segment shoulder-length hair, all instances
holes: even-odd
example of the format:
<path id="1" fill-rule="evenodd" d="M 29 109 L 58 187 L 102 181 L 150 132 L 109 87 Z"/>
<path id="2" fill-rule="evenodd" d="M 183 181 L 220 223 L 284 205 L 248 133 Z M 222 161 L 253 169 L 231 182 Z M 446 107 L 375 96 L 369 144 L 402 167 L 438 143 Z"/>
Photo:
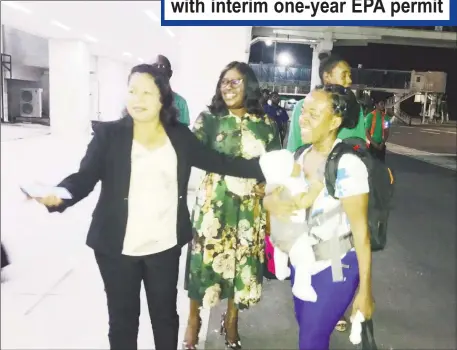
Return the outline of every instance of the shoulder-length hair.
<path id="1" fill-rule="evenodd" d="M 215 93 L 211 103 L 208 107 L 210 111 L 213 115 L 219 116 L 228 115 L 228 109 L 222 97 L 221 88 L 221 83 L 226 73 L 230 70 L 235 69 L 243 76 L 244 88 L 245 88 L 243 104 L 249 114 L 251 114 L 263 117 L 265 113 L 260 102 L 261 94 L 258 80 L 253 70 L 248 64 L 243 62 L 233 61 L 227 65 L 221 73 L 218 80 Z"/>
<path id="2" fill-rule="evenodd" d="M 176 125 L 178 121 L 178 112 L 174 105 L 174 95 L 170 85 L 169 79 L 161 70 L 154 66 L 149 64 L 141 64 L 133 67 L 130 72 L 128 79 L 129 83 L 131 78 L 134 74 L 147 74 L 152 77 L 159 91 L 160 95 L 160 100 L 162 104 L 159 117 L 162 124 L 165 125 Z M 129 114 L 125 109 L 125 113 Z"/>

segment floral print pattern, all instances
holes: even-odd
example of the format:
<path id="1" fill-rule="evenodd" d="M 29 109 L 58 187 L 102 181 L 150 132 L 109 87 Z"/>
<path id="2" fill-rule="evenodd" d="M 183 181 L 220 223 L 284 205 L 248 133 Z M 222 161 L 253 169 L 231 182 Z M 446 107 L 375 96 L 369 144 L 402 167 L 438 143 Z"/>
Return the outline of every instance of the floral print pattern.
<path id="1" fill-rule="evenodd" d="M 253 188 L 258 182 L 254 179 L 244 179 L 207 172 L 197 192 L 197 197 L 192 216 L 194 235 L 188 262 L 187 287 L 190 299 L 199 301 L 204 308 L 214 307 L 222 299 L 233 298 L 238 309 L 245 309 L 257 303 L 260 299 L 262 289 L 266 214 L 262 206 L 261 199 L 253 193 Z M 221 117 L 205 112 L 199 116 L 194 125 L 194 133 L 202 142 L 220 152 L 249 159 L 257 157 L 270 150 L 280 149 L 279 135 L 267 116 L 261 117 L 247 114 L 241 118 L 231 114 Z"/>

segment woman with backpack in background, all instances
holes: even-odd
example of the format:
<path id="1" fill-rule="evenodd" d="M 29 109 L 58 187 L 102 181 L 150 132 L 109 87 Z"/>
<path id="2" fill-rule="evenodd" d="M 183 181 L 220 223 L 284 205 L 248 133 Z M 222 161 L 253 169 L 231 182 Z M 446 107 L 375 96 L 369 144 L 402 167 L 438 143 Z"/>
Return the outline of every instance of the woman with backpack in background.
<path id="1" fill-rule="evenodd" d="M 366 320 L 371 319 L 374 308 L 371 281 L 371 249 L 368 216 L 369 180 L 367 166 L 357 155 L 349 153 L 344 153 L 337 164 L 333 195 L 329 195 L 329 185 L 326 180 L 327 189 L 323 187 L 326 161 L 341 141 L 337 136 L 342 128 L 354 128 L 359 121 L 360 109 L 355 96 L 351 90 L 337 85 L 325 85 L 312 91 L 305 99 L 300 119 L 301 137 L 305 144 L 312 144 L 301 153 L 296 155 L 296 160 L 302 168 L 301 175 L 308 184 L 321 182 L 323 190 L 311 199 L 308 193 L 301 193 L 289 200 L 282 200 L 275 191 L 264 198 L 264 205 L 271 214 L 277 216 L 291 215 L 298 210 L 307 209 L 309 220 L 322 215 L 322 222 L 308 233 L 310 249 L 308 255 L 302 258 L 312 260 L 309 267 L 311 294 L 307 300 L 300 299 L 294 296 L 294 303 L 296 318 L 299 325 L 299 350 L 329 349 L 330 335 L 353 299 L 353 315 L 359 310 Z M 332 244 L 336 236 L 339 251 L 332 254 Z M 292 265 L 292 285 L 294 282 L 294 269 Z"/>
<path id="2" fill-rule="evenodd" d="M 327 53 L 321 53 L 319 56 L 320 61 L 319 74 L 322 84 L 336 84 L 348 88 L 352 85 L 351 68 L 347 62 L 336 55 Z M 303 144 L 300 134 L 299 120 L 304 100 L 300 100 L 294 108 L 291 120 L 287 145 L 287 149 L 293 152 L 303 145 Z M 365 139 L 365 125 L 364 120 L 365 114 L 361 108 L 357 124 L 353 129 L 343 128 L 338 132 L 338 138 L 342 139 L 356 137 Z"/>

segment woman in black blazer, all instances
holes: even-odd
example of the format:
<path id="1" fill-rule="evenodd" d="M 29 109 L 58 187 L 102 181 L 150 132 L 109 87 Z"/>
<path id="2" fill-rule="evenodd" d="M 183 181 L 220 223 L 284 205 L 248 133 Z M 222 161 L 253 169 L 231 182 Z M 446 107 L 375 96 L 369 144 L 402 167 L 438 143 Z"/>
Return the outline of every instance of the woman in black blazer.
<path id="1" fill-rule="evenodd" d="M 204 146 L 186 126 L 177 122 L 177 113 L 173 106 L 172 92 L 168 79 L 150 65 L 142 64 L 133 68 L 130 74 L 127 104 L 128 115 L 117 121 L 99 124 L 95 129 L 94 136 L 80 165 L 79 171 L 66 178 L 57 186 L 67 188 L 73 199 L 65 200 L 51 196 L 36 199 L 52 212 L 61 212 L 88 196 L 99 180 L 102 184 L 100 197 L 94 212 L 86 243 L 94 250 L 105 287 L 108 305 L 110 330 L 109 337 L 111 349 L 136 350 L 140 309 L 140 290 L 142 280 L 145 286 L 156 349 L 163 350 L 177 349 L 179 321 L 176 309 L 177 285 L 181 247 L 193 239 L 187 204 L 188 182 L 192 166 L 211 172 L 234 176 L 264 180 L 258 161 L 225 156 Z"/>

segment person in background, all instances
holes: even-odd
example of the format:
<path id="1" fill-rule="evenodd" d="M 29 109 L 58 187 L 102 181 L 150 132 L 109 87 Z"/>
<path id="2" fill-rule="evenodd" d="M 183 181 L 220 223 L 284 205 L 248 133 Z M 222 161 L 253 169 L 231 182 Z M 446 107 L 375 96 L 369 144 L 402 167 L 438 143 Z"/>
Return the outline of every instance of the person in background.
<path id="1" fill-rule="evenodd" d="M 380 101 L 376 104 L 376 108 L 370 113 L 366 116 L 365 123 L 366 132 L 367 144 L 369 144 L 369 149 L 373 156 L 377 158 L 382 161 L 385 161 L 386 151 L 386 143 L 388 139 L 390 126 L 391 117 L 386 113 L 384 101 Z"/>
<path id="2" fill-rule="evenodd" d="M 266 108 L 266 112 L 276 123 L 281 139 L 281 144 L 284 145 L 287 129 L 289 118 L 287 111 L 279 105 L 280 99 L 279 93 L 273 91 L 270 96 L 271 104 L 267 110 Z"/>
<path id="3" fill-rule="evenodd" d="M 8 255 L 7 254 L 3 244 L 1 244 L 1 278 L 1 282 L 4 282 L 3 268 L 9 265 L 10 264 Z"/>
<path id="4" fill-rule="evenodd" d="M 153 65 L 142 64 L 132 68 L 129 76 L 126 115 L 120 120 L 99 124 L 77 171 L 63 180 L 56 186 L 64 188 L 71 194 L 71 199 L 62 199 L 52 195 L 34 199 L 45 206 L 51 212 L 63 212 L 89 195 L 101 180 L 101 193 L 93 215 L 87 239 L 87 245 L 93 249 L 104 285 L 108 303 L 110 350 L 136 350 L 139 324 L 141 285 L 144 284 L 156 350 L 176 350 L 178 346 L 179 316 L 176 309 L 177 295 L 177 286 L 181 248 L 192 239 L 192 230 L 187 203 L 188 184 L 192 166 L 215 173 L 264 180 L 258 159 L 249 160 L 227 156 L 215 151 L 198 140 L 188 127 L 177 121 L 177 110 L 173 106 L 173 95 L 168 78 Z"/>
<path id="5" fill-rule="evenodd" d="M 188 106 L 186 100 L 180 95 L 173 90 L 174 104 L 175 108 L 178 110 L 178 121 L 186 125 L 190 125 L 190 120 Z M 171 64 L 168 58 L 162 55 L 158 55 L 155 63 L 154 64 L 158 69 L 162 70 L 167 77 L 171 79 L 173 72 L 172 67 L 171 69 Z"/>
<path id="6" fill-rule="evenodd" d="M 267 110 L 270 105 L 269 106 L 270 95 L 270 91 L 267 89 L 263 89 L 261 92 L 260 103 L 263 108 L 264 106 L 265 111 L 267 111 Z"/>
<path id="7" fill-rule="evenodd" d="M 315 89 L 305 98 L 300 124 L 304 143 L 312 145 L 300 154 L 297 160 L 302 170 L 300 175 L 309 187 L 309 192 L 304 187 L 302 192 L 289 199 L 284 199 L 274 192 L 265 196 L 264 201 L 265 208 L 274 216 L 288 216 L 299 210 L 309 210 L 311 221 L 316 216 L 323 215 L 318 226 L 309 233 L 304 230 L 303 234 L 308 235 L 307 243 L 309 247 L 302 246 L 302 259 L 309 262 L 307 268 L 300 270 L 291 265 L 291 281 L 293 286 L 298 273 L 309 275 L 309 284 L 302 285 L 304 292 L 300 298 L 294 295 L 295 316 L 299 326 L 299 350 L 328 350 L 331 336 L 333 330 L 353 300 L 352 316 L 360 311 L 366 320 L 371 319 L 374 309 L 371 272 L 372 262 L 370 235 L 368 224 L 368 203 L 369 185 L 367 168 L 360 158 L 352 154 L 344 154 L 339 161 L 335 186 L 336 199 L 329 195 L 324 185 L 324 168 L 330 153 L 341 140 L 337 137 L 342 126 L 349 129 L 357 126 L 360 109 L 356 98 L 351 90 L 338 85 L 324 85 Z M 338 251 L 332 253 L 331 240 L 338 235 Z M 340 276 L 332 260 L 341 256 Z M 310 188 L 319 189 L 318 194 Z"/>
<path id="8" fill-rule="evenodd" d="M 334 84 L 341 85 L 345 87 L 350 87 L 352 83 L 351 74 L 351 69 L 348 63 L 335 55 L 330 55 L 327 53 L 322 53 L 318 56 L 321 61 L 319 68 L 319 76 L 323 84 Z M 299 120 L 304 101 L 305 100 L 300 100 L 294 108 L 289 129 L 289 133 L 287 145 L 287 149 L 293 152 L 303 145 L 300 134 Z M 342 139 L 354 137 L 362 138 L 364 140 L 366 139 L 365 132 L 365 115 L 362 108 L 360 108 L 360 113 L 358 125 L 353 129 L 349 129 L 345 128 L 341 129 L 338 135 L 338 138 Z"/>
<path id="9" fill-rule="evenodd" d="M 221 334 L 225 334 L 225 341 L 228 348 L 237 349 L 242 348 L 238 331 L 238 311 L 256 305 L 260 300 L 262 288 L 266 216 L 262 203 L 262 190 L 255 179 L 243 179 L 207 172 L 204 177 L 197 191 L 197 198 L 192 215 L 194 236 L 188 259 L 189 273 L 186 274 L 186 284 L 190 301 L 190 311 L 183 345 L 185 349 L 195 349 L 198 343 L 198 337 L 201 325 L 200 314 L 200 307 L 209 308 L 215 306 L 220 300 L 228 299 L 227 310 L 221 317 Z M 281 148 L 279 136 L 262 107 L 259 84 L 254 72 L 248 64 L 235 61 L 227 65 L 221 73 L 208 111 L 201 113 L 193 126 L 195 135 L 206 146 L 231 156 L 240 156 L 248 159 L 258 157 L 270 150 L 277 150 Z"/>

